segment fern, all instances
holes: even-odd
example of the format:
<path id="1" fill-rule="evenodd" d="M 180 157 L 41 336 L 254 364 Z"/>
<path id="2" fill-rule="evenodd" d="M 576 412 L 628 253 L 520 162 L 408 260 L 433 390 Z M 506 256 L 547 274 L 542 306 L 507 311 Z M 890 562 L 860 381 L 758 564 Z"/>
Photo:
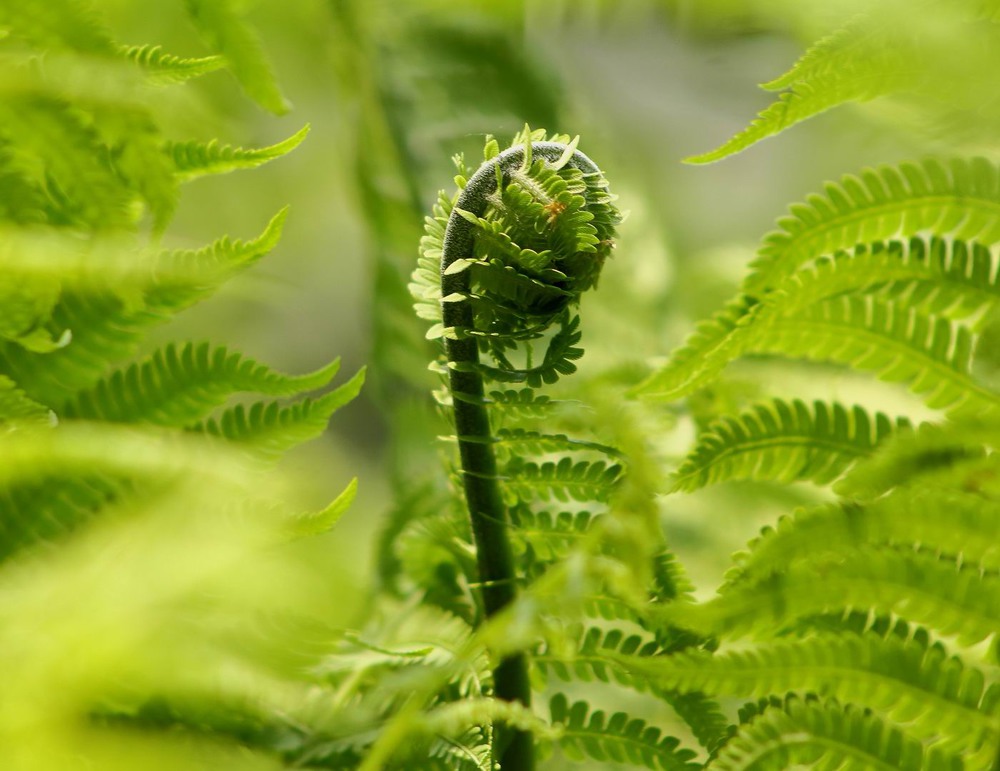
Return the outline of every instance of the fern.
<path id="1" fill-rule="evenodd" d="M 250 265 L 276 246 L 288 212 L 282 211 L 274 217 L 260 237 L 246 242 L 224 238 L 200 250 L 179 250 L 162 253 L 149 271 L 144 304 L 137 306 L 117 295 L 113 284 L 103 291 L 63 290 L 48 325 L 54 335 L 69 331 L 73 342 L 41 355 L 18 346 L 0 344 L 0 358 L 5 372 L 9 372 L 33 397 L 46 404 L 60 406 L 77 392 L 94 386 L 107 369 L 109 363 L 132 357 L 148 328 L 163 323 L 182 310 L 210 296 L 228 278 Z"/>
<path id="2" fill-rule="evenodd" d="M 283 406 L 276 402 L 258 402 L 248 409 L 241 404 L 193 426 L 192 430 L 223 438 L 229 441 L 243 445 L 264 456 L 277 457 L 296 445 L 319 436 L 325 429 L 332 414 L 357 396 L 364 382 L 365 371 L 362 369 L 347 382 L 322 396 Z M 321 370 L 316 374 L 326 378 L 329 372 Z"/>
<path id="3" fill-rule="evenodd" d="M 548 461 L 540 464 L 514 459 L 506 470 L 506 490 L 517 500 L 539 500 L 548 501 L 553 499 L 564 502 L 571 500 L 584 501 L 594 500 L 605 501 L 610 494 L 622 470 L 618 464 L 609 465 L 601 461 L 594 462 L 580 461 L 574 463 L 573 458 L 564 458 L 557 462 Z"/>
<path id="4" fill-rule="evenodd" d="M 667 607 L 662 613 L 662 619 L 707 634 L 734 637 L 751 632 L 767 633 L 787 626 L 799 618 L 845 609 L 864 607 L 881 614 L 893 613 L 945 635 L 954 637 L 963 645 L 972 646 L 994 633 L 997 626 L 997 610 L 1000 606 L 1000 578 L 994 573 L 983 573 L 980 566 L 930 554 L 868 548 L 844 557 L 828 555 L 809 564 L 797 563 L 756 583 L 743 582 L 725 590 L 722 596 L 702 605 Z"/>
<path id="5" fill-rule="evenodd" d="M 744 286 L 748 292 L 759 293 L 775 286 L 796 269 L 825 254 L 902 235 L 907 237 L 926 231 L 988 246 L 996 243 L 1000 235 L 997 213 L 1000 202 L 1000 176 L 995 165 L 983 159 L 940 161 L 930 159 L 918 164 L 906 163 L 896 167 L 886 166 L 843 177 L 839 184 L 827 183 L 823 195 L 813 195 L 805 203 L 791 207 L 789 215 L 779 221 L 780 229 L 765 237 Z"/>
<path id="6" fill-rule="evenodd" d="M 867 21 L 867 26 L 855 21 L 816 43 L 788 72 L 761 87 L 770 91 L 783 91 L 775 102 L 759 114 L 749 127 L 736 135 L 716 149 L 687 159 L 691 163 L 710 163 L 739 152 L 810 117 L 849 101 L 864 101 L 905 88 L 914 80 L 913 70 L 919 60 L 917 52 L 905 35 L 895 34 L 890 24 Z"/>
<path id="7" fill-rule="evenodd" d="M 602 711 L 591 711 L 585 702 L 576 702 L 570 706 L 565 696 L 558 694 L 549 702 L 552 722 L 563 726 L 558 746 L 573 760 L 582 760 L 588 757 L 601 762 L 629 763 L 651 769 L 694 769 L 700 767 L 693 761 L 694 753 L 689 750 L 679 749 L 677 739 L 662 735 L 660 730 L 639 719 L 632 719 L 620 712 L 609 717 Z"/>
<path id="8" fill-rule="evenodd" d="M 766 305 L 759 311 L 756 323 L 751 321 L 741 327 L 720 345 L 703 352 L 702 367 L 696 377 L 677 387 L 675 371 L 669 368 L 652 376 L 635 390 L 638 395 L 658 399 L 671 398 L 688 392 L 716 374 L 732 359 L 748 353 L 768 353 L 841 363 L 863 371 L 874 371 L 882 380 L 905 383 L 932 408 L 944 410 L 953 416 L 990 413 L 996 410 L 998 397 L 994 391 L 976 381 L 970 373 L 973 338 L 968 329 L 940 316 L 926 316 L 900 302 L 887 301 L 871 296 L 844 295 L 785 316 L 769 313 Z M 694 357 L 685 350 L 683 355 L 688 362 Z"/>
<path id="9" fill-rule="evenodd" d="M 707 767 L 726 770 L 748 768 L 788 768 L 796 765 L 821 763 L 839 768 L 900 769 L 915 771 L 963 768 L 959 760 L 935 747 L 928 747 L 872 714 L 848 705 L 843 706 L 833 701 L 802 700 L 794 697 L 777 706 L 770 706 L 742 725 Z"/>
<path id="10" fill-rule="evenodd" d="M 276 396 L 289 395 L 322 387 L 332 380 L 339 368 L 339 361 L 308 375 L 296 377 L 283 375 L 220 347 L 213 348 L 207 343 L 197 344 L 189 343 L 179 350 L 173 345 L 168 345 L 144 361 L 114 372 L 91 389 L 78 395 L 61 410 L 65 416 L 121 422 L 146 422 L 164 425 L 182 426 L 204 416 L 232 394 L 247 391 Z"/>
<path id="11" fill-rule="evenodd" d="M 816 637 L 793 643 L 774 643 L 756 650 L 712 656 L 700 653 L 682 653 L 656 658 L 616 655 L 609 657 L 635 676 L 646 676 L 662 687 L 704 691 L 711 694 L 751 697 L 795 689 L 815 692 L 849 702 L 857 700 L 909 724 L 912 730 L 927 738 L 944 734 L 950 745 L 976 750 L 996 739 L 997 726 L 992 711 L 997 689 L 985 689 L 983 672 L 966 666 L 937 647 L 869 636 L 856 638 Z"/>
<path id="12" fill-rule="evenodd" d="M 248 95 L 264 108 L 278 115 L 286 113 L 291 107 L 280 91 L 270 66 L 262 53 L 261 45 L 254 31 L 240 16 L 237 5 L 231 0 L 185 0 L 186 7 L 194 24 L 210 49 L 224 57 L 228 67 Z"/>
<path id="13" fill-rule="evenodd" d="M 814 402 L 811 409 L 799 399 L 790 403 L 776 400 L 736 418 L 724 418 L 708 427 L 699 439 L 699 443 L 675 473 L 671 491 L 690 491 L 706 485 L 733 479 L 772 479 L 778 481 L 812 480 L 818 484 L 826 484 L 837 478 L 857 459 L 870 455 L 878 444 L 893 433 L 907 428 L 908 424 L 904 419 L 895 426 L 884 414 L 878 413 L 872 419 L 863 408 L 856 406 L 850 411 L 837 403 Z"/>
<path id="14" fill-rule="evenodd" d="M 691 163 L 708 163 L 730 156 L 819 113 L 850 102 L 865 102 L 882 96 L 915 93 L 921 98 L 924 116 L 966 117 L 983 97 L 984 84 L 975 81 L 990 60 L 990 20 L 995 21 L 996 10 L 992 3 L 964 2 L 925 2 L 918 17 L 910 18 L 905 5 L 892 3 L 864 10 L 834 32 L 813 44 L 789 71 L 760 87 L 782 93 L 748 127 L 714 150 L 688 159 Z M 955 82 L 971 81 L 965 88 L 955 88 Z"/>
<path id="15" fill-rule="evenodd" d="M 120 50 L 120 55 L 142 68 L 154 82 L 163 84 L 182 83 L 190 79 L 221 69 L 225 64 L 221 56 L 193 57 L 181 57 L 167 53 L 160 45 L 123 46 Z"/>
<path id="16" fill-rule="evenodd" d="M 0 658 L 22 663 L 5 681 L 0 732 L 10 735 L 0 766 L 55 768 L 72 756 L 76 763 L 108 769 L 134 765 L 227 769 L 282 759 L 294 764 L 321 727 L 318 715 L 306 715 L 308 679 L 295 674 L 317 659 L 300 634 L 313 611 L 301 562 L 289 541 L 329 530 L 351 503 L 355 483 L 320 511 L 299 515 L 286 481 L 245 457 L 251 445 L 270 457 L 323 431 L 331 414 L 358 394 L 363 374 L 309 402 L 301 395 L 327 386 L 336 373 L 337 362 L 305 376 L 284 375 L 222 346 L 178 342 L 150 345 L 148 331 L 213 293 L 277 245 L 286 214 L 282 209 L 258 238 L 243 243 L 224 237 L 202 250 L 164 250 L 160 245 L 177 205 L 181 182 L 198 174 L 255 166 L 293 149 L 306 130 L 272 148 L 249 150 L 167 141 L 161 89 L 227 66 L 266 102 L 269 68 L 233 4 L 188 3 L 221 55 L 177 57 L 154 45 L 125 46 L 114 39 L 102 10 L 82 0 L 0 3 L 5 72 L 0 102 L 0 218 L 4 246 L 0 267 L 0 523 Z M 192 424 L 213 425 L 213 413 L 240 392 L 288 398 L 292 404 L 258 409 L 247 399 L 250 416 L 230 438 L 200 436 Z M 61 703 L 36 698 L 54 671 L 60 671 Z M 11 733 L 10 714 L 28 721 Z M 297 703 L 293 719 L 280 703 Z M 153 352 L 136 362 L 139 349 Z"/>
<path id="17" fill-rule="evenodd" d="M 236 170 L 254 168 L 281 157 L 296 148 L 308 135 L 310 128 L 308 124 L 291 136 L 280 142 L 264 148 L 247 149 L 220 144 L 215 140 L 205 143 L 194 142 L 170 143 L 165 147 L 165 151 L 170 158 L 179 180 L 186 181 L 207 175 L 226 173 Z"/>

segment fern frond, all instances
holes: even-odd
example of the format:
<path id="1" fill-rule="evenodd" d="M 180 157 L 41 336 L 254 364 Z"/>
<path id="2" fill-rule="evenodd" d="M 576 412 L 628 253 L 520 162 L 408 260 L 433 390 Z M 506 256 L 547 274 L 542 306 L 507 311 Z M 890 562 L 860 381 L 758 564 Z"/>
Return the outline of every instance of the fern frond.
<path id="1" fill-rule="evenodd" d="M 533 511 L 529 506 L 512 506 L 508 513 L 513 536 L 530 548 L 532 560 L 552 561 L 566 556 L 574 544 L 578 543 L 585 537 L 596 515 L 586 511 L 573 512 L 563 511 L 554 514 L 548 511 Z"/>
<path id="2" fill-rule="evenodd" d="M 679 718 L 686 723 L 700 743 L 710 751 L 720 746 L 728 732 L 728 722 L 716 702 L 701 693 L 662 688 L 645 676 L 633 674 L 616 662 L 615 656 L 658 657 L 672 650 L 645 634 L 628 634 L 620 628 L 602 629 L 594 626 L 569 631 L 569 638 L 550 641 L 531 658 L 536 670 L 544 678 L 551 674 L 564 682 L 596 682 L 611 683 L 642 693 L 650 693 L 670 706 Z M 686 640 L 689 644 L 694 637 L 688 633 Z"/>
<path id="3" fill-rule="evenodd" d="M 789 72 L 762 86 L 769 90 L 787 89 L 747 127 L 715 150 L 685 159 L 689 163 L 710 163 L 737 153 L 808 118 L 849 101 L 866 101 L 900 89 L 911 83 L 915 77 L 914 70 L 920 60 L 915 46 L 902 35 L 893 35 L 889 26 L 866 30 L 857 22 L 814 44 Z"/>
<path id="4" fill-rule="evenodd" d="M 995 260 L 990 250 L 978 243 L 918 236 L 905 241 L 878 242 L 858 245 L 852 251 L 839 253 L 831 258 L 821 258 L 812 266 L 797 271 L 782 282 L 773 296 L 764 301 L 780 307 L 784 314 L 839 294 L 870 291 L 926 314 L 945 314 L 950 318 L 963 318 L 996 304 L 1000 296 L 1000 283 L 995 273 Z"/>
<path id="5" fill-rule="evenodd" d="M 901 236 L 906 238 L 925 232 L 989 246 L 1000 241 L 1000 173 L 997 166 L 982 158 L 972 160 L 956 159 L 946 162 L 930 159 L 924 161 L 862 170 L 860 176 L 846 175 L 838 183 L 826 183 L 824 194 L 808 196 L 807 202 L 791 206 L 789 215 L 779 220 L 779 229 L 766 236 L 751 267 L 755 269 L 744 282 L 744 291 L 757 295 L 774 288 L 787 276 L 816 258 L 850 248 L 860 243 L 870 243 Z"/>
<path id="6" fill-rule="evenodd" d="M 697 740 L 712 756 L 723 746 L 730 734 L 730 722 L 716 701 L 696 692 L 685 693 L 671 692 L 663 692 L 661 695 L 690 729 Z"/>
<path id="7" fill-rule="evenodd" d="M 774 528 L 767 527 L 750 543 L 748 552 L 737 554 L 727 580 L 729 585 L 763 580 L 772 573 L 794 569 L 799 560 L 821 560 L 827 555 L 849 554 L 864 546 L 926 544 L 943 554 L 955 557 L 962 555 L 963 560 L 993 572 L 1000 570 L 1000 547 L 992 535 L 1000 524 L 1000 507 L 993 500 L 970 492 L 917 485 L 912 488 L 900 489 L 877 501 L 861 506 L 851 503 L 829 504 L 797 511 L 794 516 L 781 518 Z"/>
<path id="8" fill-rule="evenodd" d="M 185 6 L 192 21 L 203 39 L 210 49 L 224 57 L 229 68 L 247 95 L 270 112 L 280 115 L 286 113 L 290 107 L 280 90 L 255 32 L 241 17 L 238 4 L 232 0 L 185 0 Z"/>
<path id="9" fill-rule="evenodd" d="M 904 383 L 931 408 L 944 410 L 953 417 L 969 414 L 985 415 L 994 412 L 1000 404 L 1000 396 L 974 379 L 970 374 L 973 339 L 969 330 L 941 316 L 926 316 L 904 305 L 871 296 L 843 295 L 784 316 L 768 313 L 770 306 L 757 306 L 756 318 L 750 318 L 712 350 L 693 353 L 691 358 L 704 357 L 692 368 L 696 375 L 679 384 L 670 366 L 636 388 L 635 394 L 650 399 L 675 398 L 702 384 L 706 378 L 718 372 L 730 361 L 747 353 L 763 353 L 839 363 L 864 371 L 874 371 L 881 380 Z"/>
<path id="10" fill-rule="evenodd" d="M 987 449 L 995 449 L 997 432 L 1000 422 L 987 414 L 978 414 L 967 419 L 941 425 L 925 423 L 908 437 L 888 441 L 878 454 L 858 465 L 836 485 L 836 491 L 842 495 L 867 500 L 876 498 L 892 488 L 917 482 L 935 481 L 955 484 L 960 480 L 948 478 L 961 474 L 964 469 L 971 466 L 970 471 L 981 461 L 990 462 L 993 454 L 987 455 Z M 976 486 L 970 478 L 967 488 L 973 491 Z"/>
<path id="11" fill-rule="evenodd" d="M 909 427 L 909 422 L 903 419 L 894 422 L 880 412 L 871 417 L 860 405 L 848 409 L 837 403 L 814 402 L 811 408 L 798 399 L 790 403 L 777 399 L 738 416 L 724 418 L 710 425 L 699 437 L 697 445 L 674 474 L 670 491 L 692 491 L 707 485 L 735 479 L 773 480 L 782 481 L 810 480 L 818 484 L 827 484 L 837 478 L 858 458 L 867 456 L 887 437 Z"/>
<path id="12" fill-rule="evenodd" d="M 358 480 L 356 476 L 340 494 L 323 509 L 298 516 L 289 522 L 288 529 L 290 537 L 297 538 L 318 535 L 330 531 L 352 504 L 356 496 L 358 485 Z"/>
<path id="13" fill-rule="evenodd" d="M 225 237 L 202 249 L 165 252 L 157 258 L 152 281 L 146 290 L 143 304 L 137 307 L 112 294 L 64 290 L 54 308 L 49 326 L 52 330 L 70 330 L 72 337 L 69 343 L 49 353 L 37 354 L 13 345 L 0 343 L 0 365 L 32 398 L 57 409 L 78 391 L 93 386 L 106 371 L 109 363 L 126 359 L 134 355 L 143 336 L 150 327 L 164 322 L 178 312 L 211 295 L 230 276 L 250 266 L 274 247 L 280 236 L 288 210 L 281 210 L 269 223 L 259 237 L 247 241 L 233 240 Z"/>
<path id="14" fill-rule="evenodd" d="M 237 170 L 255 168 L 283 156 L 295 149 L 303 141 L 310 131 L 308 124 L 297 132 L 281 142 L 262 148 L 244 148 L 220 144 L 216 139 L 205 143 L 193 141 L 178 143 L 167 143 L 164 150 L 171 160 L 177 179 L 181 181 L 188 181 L 202 176 L 228 173 Z"/>
<path id="15" fill-rule="evenodd" d="M 69 0 L 64 2 L 35 4 L 19 3 L 4 3 L 0 10 L 0 26 L 6 28 L 12 38 L 22 40 L 40 48 L 51 48 L 100 55 L 113 54 L 114 48 L 110 35 L 106 27 L 88 4 L 79 0 Z"/>
<path id="16" fill-rule="evenodd" d="M 980 566 L 922 552 L 868 548 L 854 551 L 845 556 L 825 554 L 797 562 L 757 583 L 742 582 L 724 588 L 720 596 L 700 605 L 675 604 L 662 608 L 662 619 L 707 635 L 715 634 L 729 638 L 755 633 L 767 636 L 803 617 L 862 607 L 881 614 L 895 614 L 947 636 L 954 636 L 961 645 L 974 645 L 1000 629 L 1000 575 L 983 572 Z"/>
<path id="17" fill-rule="evenodd" d="M 46 191 L 47 220 L 53 224 L 75 226 L 87 232 L 131 231 L 134 226 L 134 213 L 130 206 L 133 194 L 117 175 L 113 167 L 104 161 L 107 150 L 89 116 L 56 98 L 10 97 L 0 101 L 0 135 L 6 142 L 15 168 L 23 172 L 33 185 Z"/>
<path id="18" fill-rule="evenodd" d="M 369 632 L 348 635 L 336 652 L 325 657 L 315 670 L 317 676 L 338 686 L 338 700 L 348 704 L 353 703 L 356 692 L 361 692 L 367 685 L 377 685 L 392 701 L 397 702 L 405 695 L 395 690 L 395 686 L 412 686 L 414 673 L 431 669 L 442 671 L 459 667 L 447 688 L 454 698 L 479 698 L 489 690 L 489 660 L 485 650 L 477 649 L 476 655 L 469 657 L 469 643 L 474 631 L 471 625 L 458 616 L 424 603 L 418 607 L 397 615 L 391 623 L 383 624 Z M 397 683 L 387 682 L 384 675 L 388 672 L 400 673 L 404 679 Z"/>
<path id="19" fill-rule="evenodd" d="M 16 271 L 2 272 L 0 276 L 0 302 L 4 310 L 0 320 L 0 341 L 9 341 L 28 351 L 36 353 L 47 353 L 56 349 L 66 342 L 64 335 L 55 335 L 44 328 L 51 316 L 60 294 L 60 285 L 57 279 L 51 276 L 20 276 Z"/>
<path id="20" fill-rule="evenodd" d="M 290 210 L 286 207 L 275 214 L 258 236 L 245 240 L 224 236 L 209 245 L 196 249 L 178 249 L 165 251 L 156 256 L 155 273 L 158 279 L 150 288 L 147 303 L 153 313 L 173 313 L 211 295 L 226 279 L 251 266 L 278 245 Z"/>
<path id="21" fill-rule="evenodd" d="M 735 771 L 748 768 L 777 770 L 802 766 L 850 769 L 880 769 L 884 771 L 956 771 L 964 767 L 959 757 L 940 747 L 928 747 L 872 713 L 849 704 L 841 705 L 834 701 L 821 702 L 790 697 L 780 706 L 772 706 L 739 728 L 706 767 L 720 771 Z"/>
<path id="22" fill-rule="evenodd" d="M 123 494 L 126 488 L 122 480 L 109 475 L 99 474 L 59 473 L 54 471 L 32 479 L 20 480 L 0 486 L 0 562 L 37 544 L 50 544 L 58 541 L 93 519 Z"/>
<path id="23" fill-rule="evenodd" d="M 160 45 L 138 45 L 136 46 L 123 46 L 118 50 L 121 56 L 142 68 L 152 82 L 165 84 L 180 83 L 225 67 L 225 63 L 222 56 L 194 57 L 182 57 L 166 53 Z"/>
<path id="24" fill-rule="evenodd" d="M 52 417 L 47 408 L 29 398 L 24 392 L 17 388 L 15 383 L 5 376 L 0 375 L 0 424 L 23 423 L 49 423 Z"/>
<path id="25" fill-rule="evenodd" d="M 339 371 L 339 359 L 309 375 L 291 376 L 274 371 L 224 347 L 214 347 L 207 343 L 188 343 L 180 348 L 172 343 L 156 351 L 144 360 L 114 372 L 89 389 L 78 394 L 62 408 L 62 413 L 69 417 L 106 420 L 113 422 L 144 423 L 180 427 L 202 418 L 235 393 L 248 392 L 277 396 L 287 396 L 317 389 L 327 385 Z"/>
<path id="26" fill-rule="evenodd" d="M 621 711 L 608 717 L 603 711 L 592 711 L 587 702 L 579 701 L 570 705 L 565 695 L 558 694 L 550 700 L 551 723 L 562 727 L 558 742 L 560 747 L 570 759 L 581 761 L 589 757 L 599 762 L 627 763 L 651 769 L 667 771 L 693 771 L 701 766 L 694 761 L 695 753 L 682 747 L 676 738 L 663 735 L 660 729 L 648 725 L 644 720 L 631 718 Z"/>
<path id="27" fill-rule="evenodd" d="M 513 414 L 526 417 L 542 417 L 550 413 L 553 409 L 567 403 L 564 401 L 552 399 L 546 395 L 538 394 L 532 389 L 524 388 L 519 390 L 491 391 L 486 402 L 487 406 L 494 406 L 496 412 L 502 415 L 508 415 Z"/>
<path id="28" fill-rule="evenodd" d="M 325 430 L 330 417 L 335 411 L 349 402 L 358 394 L 364 381 L 365 370 L 361 369 L 347 382 L 322 396 L 283 406 L 276 402 L 254 404 L 249 410 L 242 405 L 226 410 L 219 416 L 195 425 L 191 429 L 241 444 L 266 457 L 277 457 L 292 447 L 315 438 Z"/>
<path id="29" fill-rule="evenodd" d="M 591 451 L 615 459 L 621 459 L 621 453 L 613 447 L 596 442 L 571 438 L 563 434 L 551 434 L 529 429 L 518 427 L 514 428 L 498 428 L 494 434 L 494 443 L 500 448 L 517 455 L 542 455 L 548 453 Z"/>
<path id="30" fill-rule="evenodd" d="M 808 692 L 866 706 L 884 712 L 889 718 L 910 723 L 913 732 L 924 737 L 945 736 L 955 746 L 975 750 L 997 737 L 998 725 L 986 702 L 996 697 L 985 692 L 985 673 L 949 656 L 938 646 L 925 647 L 916 642 L 869 636 L 813 637 L 790 643 L 778 642 L 756 649 L 712 655 L 696 652 L 684 652 L 662 657 L 607 655 L 636 678 L 649 678 L 653 685 L 685 691 L 696 690 L 711 694 L 754 698 L 787 691 Z"/>
<path id="31" fill-rule="evenodd" d="M 623 469 L 619 464 L 608 464 L 602 461 L 575 461 L 567 456 L 557 461 L 547 461 L 541 464 L 513 458 L 506 468 L 503 487 L 506 493 L 521 501 L 537 500 L 548 501 L 553 499 L 564 502 L 572 500 L 581 501 L 606 501 L 622 475 Z"/>
<path id="32" fill-rule="evenodd" d="M 681 348 L 673 352 L 668 363 L 632 389 L 629 395 L 665 401 L 679 398 L 693 391 L 723 369 L 732 360 L 742 352 L 741 330 L 747 326 L 759 310 L 758 300 L 742 294 L 708 320 L 700 322 Z"/>
<path id="33" fill-rule="evenodd" d="M 770 320 L 755 335 L 747 350 L 844 364 L 860 371 L 873 371 L 881 380 L 904 383 L 931 408 L 942 410 L 952 417 L 971 414 L 983 415 L 995 412 L 1000 405 L 1000 395 L 976 381 L 970 374 L 973 338 L 967 329 L 939 316 L 926 316 L 896 304 L 871 297 L 842 296 L 809 308 L 791 316 Z"/>
<path id="34" fill-rule="evenodd" d="M 620 629 L 603 630 L 596 626 L 579 630 L 578 639 L 574 650 L 563 650 L 561 644 L 548 644 L 532 657 L 532 663 L 543 676 L 551 673 L 564 682 L 612 682 L 642 692 L 648 692 L 656 685 L 643 676 L 634 676 L 626 667 L 616 666 L 615 655 L 635 657 L 652 657 L 663 651 L 656 641 L 639 634 L 627 634 Z"/>

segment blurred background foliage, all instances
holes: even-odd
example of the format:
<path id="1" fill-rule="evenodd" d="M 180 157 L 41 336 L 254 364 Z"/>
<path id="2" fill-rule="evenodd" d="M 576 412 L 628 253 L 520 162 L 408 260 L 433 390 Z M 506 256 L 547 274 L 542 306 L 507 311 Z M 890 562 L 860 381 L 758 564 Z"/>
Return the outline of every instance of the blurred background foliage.
<path id="1" fill-rule="evenodd" d="M 266 260 L 150 338 L 149 349 L 168 339 L 212 337 L 288 373 L 310 371 L 340 354 L 347 372 L 369 364 L 369 384 L 322 440 L 297 449 L 284 462 L 294 481 L 282 489 L 301 508 L 324 506 L 356 474 L 361 481 L 357 502 L 332 535 L 298 545 L 293 554 L 266 554 L 264 574 L 288 577 L 333 625 L 358 623 L 371 585 L 378 533 L 394 506 L 406 508 L 413 486 L 441 476 L 436 436 L 442 433 L 429 391 L 437 384 L 426 368 L 433 355 L 406 290 L 425 216 L 439 188 L 451 188 L 451 155 L 464 151 L 475 165 L 485 133 L 509 138 L 525 124 L 583 136 L 582 148 L 600 163 L 629 215 L 599 289 L 582 302 L 586 349 L 576 391 L 604 406 L 604 420 L 614 421 L 613 402 L 733 293 L 759 241 L 787 205 L 840 175 L 872 164 L 910 159 L 941 148 L 947 109 L 928 122 L 923 97 L 875 101 L 825 113 L 775 140 L 713 166 L 685 166 L 680 160 L 719 145 L 772 100 L 754 87 L 785 72 L 808 43 L 840 26 L 870 4 L 861 0 L 472 0 L 460 3 L 438 0 L 247 0 L 239 4 L 260 36 L 291 110 L 277 118 L 242 96 L 227 72 L 211 73 L 153 105 L 166 136 L 265 147 L 311 124 L 310 136 L 294 153 L 247 176 L 202 178 L 186 187 L 164 242 L 169 246 L 198 247 L 223 233 L 250 238 L 286 202 L 291 208 L 283 240 Z M 53 628 L 48 595 L 63 574 L 6 582 L 10 618 L 35 618 L 39 638 L 51 639 L 53 653 L 5 684 L 0 711 L 28 703 L 44 717 L 88 683 L 68 682 L 69 696 L 44 691 L 59 652 L 105 638 L 105 651 L 86 676 L 100 681 L 128 651 L 150 645 L 177 606 L 182 624 L 219 623 L 218 639 L 253 633 L 245 616 L 223 619 L 191 611 L 192 573 L 138 563 L 134 575 L 173 575 L 159 594 L 131 593 L 98 570 L 81 590 L 105 595 L 122 613 L 115 619 L 82 619 Z M 833 368 L 800 365 L 766 368 L 752 361 L 733 366 L 723 386 L 696 396 L 683 416 L 663 407 L 638 407 L 666 465 L 688 447 L 697 422 L 751 403 L 757 394 L 863 400 L 874 407 L 909 399 L 897 390 Z M 715 585 L 728 556 L 778 512 L 817 496 L 808 485 L 752 488 L 731 484 L 662 504 L 667 536 L 703 594 Z M 100 0 L 100 11 L 119 42 L 158 45 L 179 56 L 205 55 L 179 0 Z M 250 577 L 226 568 L 234 554 L 207 549 L 208 566 L 187 554 L 221 603 L 239 609 Z M 202 748 L 161 758 L 163 768 L 223 768 L 233 757 L 215 759 Z M 106 534 L 99 530 L 64 555 L 66 575 L 79 576 Z M 220 497 L 255 484 L 241 472 L 221 483 L 196 476 L 183 483 Z M 146 670 L 144 676 L 177 670 L 200 654 L 170 645 L 155 656 L 177 667 Z M 184 553 L 190 546 L 172 531 L 136 533 Z M 197 452 L 166 448 L 171 463 L 198 472 Z M 290 703 L 296 696 L 258 682 L 270 706 Z M 254 527 L 232 548 L 244 557 L 260 548 Z M 10 661 L 21 655 L 9 638 L 0 638 L 0 659 Z M 258 654 L 280 670 L 270 633 Z M 105 636 L 127 617 L 133 625 L 126 639 Z M 203 544 L 222 539 L 211 523 L 201 522 Z M 113 749 L 122 768 L 130 764 L 128 741 Z"/>

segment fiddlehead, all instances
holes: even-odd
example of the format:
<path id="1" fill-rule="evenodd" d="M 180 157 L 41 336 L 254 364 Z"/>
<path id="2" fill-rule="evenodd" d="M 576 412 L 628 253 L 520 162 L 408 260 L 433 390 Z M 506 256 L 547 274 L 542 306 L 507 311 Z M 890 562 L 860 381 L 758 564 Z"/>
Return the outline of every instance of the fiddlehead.
<path id="1" fill-rule="evenodd" d="M 444 338 L 442 368 L 449 389 L 442 400 L 452 411 L 460 457 L 461 479 L 475 543 L 485 616 L 492 616 L 514 600 L 516 577 L 507 530 L 508 517 L 495 448 L 499 440 L 491 425 L 490 407 L 504 400 L 486 397 L 486 382 L 525 383 L 530 389 L 575 371 L 573 361 L 582 355 L 575 307 L 583 291 L 594 286 L 613 245 L 614 226 L 621 220 L 600 169 L 565 136 L 544 142 L 544 133 L 526 131 L 503 153 L 494 140 L 486 144 L 486 161 L 471 177 L 457 176 L 460 191 L 454 200 L 442 196 L 421 245 L 421 258 L 413 287 L 420 315 L 439 322 L 430 334 Z M 500 699 L 530 704 L 527 664 L 522 655 L 502 660 L 494 672 L 495 694 Z M 505 749 L 496 741 L 504 767 L 522 769 L 532 767 L 530 735 L 515 731 Z M 530 391 L 521 398 L 534 402 Z"/>

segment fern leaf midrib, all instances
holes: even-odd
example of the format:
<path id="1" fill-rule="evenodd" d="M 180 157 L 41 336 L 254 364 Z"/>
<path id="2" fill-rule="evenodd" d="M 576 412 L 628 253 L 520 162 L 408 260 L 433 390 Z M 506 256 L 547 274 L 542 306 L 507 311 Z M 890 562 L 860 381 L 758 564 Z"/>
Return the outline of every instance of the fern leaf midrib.
<path id="1" fill-rule="evenodd" d="M 776 437 L 768 437 L 752 441 L 741 441 L 737 444 L 728 446 L 712 458 L 710 462 L 682 475 L 675 473 L 673 491 L 679 490 L 685 482 L 696 478 L 705 473 L 714 466 L 732 457 L 758 450 L 763 450 L 784 446 L 826 449 L 843 454 L 848 454 L 855 458 L 865 457 L 869 454 L 851 443 L 841 444 L 834 439 L 783 435 Z"/>
<path id="2" fill-rule="evenodd" d="M 755 295 L 754 285 L 762 282 L 766 285 L 772 284 L 777 273 L 778 278 L 789 273 L 789 268 L 796 269 L 805 263 L 800 260 L 793 263 L 792 258 L 804 252 L 810 255 L 806 260 L 822 256 L 826 251 L 816 253 L 816 245 L 822 244 L 828 237 L 829 233 L 865 220 L 878 218 L 890 212 L 918 208 L 907 205 L 918 202 L 922 205 L 953 205 L 960 203 L 968 208 L 981 210 L 988 215 L 1000 218 L 1000 203 L 976 197 L 968 197 L 957 193 L 952 195 L 932 194 L 883 202 L 841 213 L 823 221 L 818 225 L 795 233 L 786 229 L 777 232 L 787 237 L 780 252 L 768 244 L 760 249 L 758 259 L 767 259 L 770 263 L 754 270 L 744 282 L 743 291 Z M 947 232 L 959 231 L 969 218 L 968 213 L 960 223 Z M 902 222 L 892 232 L 883 237 L 890 238 L 902 232 Z M 934 226 L 925 228 L 934 231 Z M 796 223 L 803 222 L 797 218 Z"/>
<path id="3" fill-rule="evenodd" d="M 801 317 L 780 317 L 768 322 L 769 328 L 792 327 L 799 331 L 808 327 L 836 331 L 846 330 L 853 336 L 865 338 L 869 343 L 879 348 L 891 348 L 895 350 L 897 357 L 917 357 L 944 379 L 962 385 L 964 398 L 971 391 L 984 401 L 1000 407 L 1000 394 L 979 383 L 968 374 L 952 367 L 946 363 L 927 355 L 923 350 L 909 346 L 904 342 L 867 327 L 858 326 L 842 321 Z"/>

